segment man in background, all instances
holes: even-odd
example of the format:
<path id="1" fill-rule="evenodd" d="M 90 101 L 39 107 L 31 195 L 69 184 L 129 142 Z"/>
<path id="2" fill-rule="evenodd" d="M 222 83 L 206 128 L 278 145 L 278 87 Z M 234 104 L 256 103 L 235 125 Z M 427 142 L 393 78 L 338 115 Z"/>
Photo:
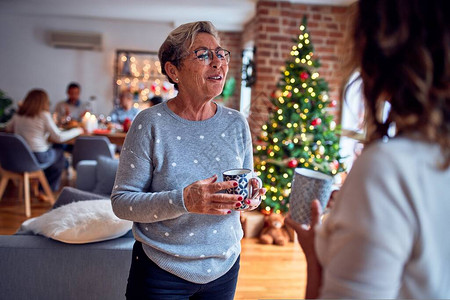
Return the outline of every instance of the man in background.
<path id="1" fill-rule="evenodd" d="M 68 99 L 58 102 L 55 107 L 56 121 L 58 125 L 63 125 L 72 121 L 80 122 L 82 117 L 88 110 L 88 104 L 83 102 L 79 99 L 81 88 L 79 84 L 75 82 L 71 82 L 67 88 L 67 93 Z"/>

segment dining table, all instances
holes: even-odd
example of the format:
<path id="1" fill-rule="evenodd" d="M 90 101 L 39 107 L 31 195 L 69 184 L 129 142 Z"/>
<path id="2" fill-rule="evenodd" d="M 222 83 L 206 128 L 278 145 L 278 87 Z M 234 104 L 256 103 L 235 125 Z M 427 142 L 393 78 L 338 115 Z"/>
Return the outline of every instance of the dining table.
<path id="1" fill-rule="evenodd" d="M 120 131 L 115 131 L 107 129 L 97 129 L 90 133 L 85 133 L 81 135 L 84 136 L 105 136 L 109 139 L 111 143 L 121 146 L 123 145 L 125 140 L 126 134 L 126 132 Z"/>
<path id="2" fill-rule="evenodd" d="M 112 144 L 119 145 L 117 146 L 122 146 L 124 143 L 126 135 L 126 132 L 114 130 L 104 129 L 97 129 L 90 132 L 86 132 L 78 136 L 104 136 L 108 138 Z M 74 144 L 77 137 L 74 138 L 64 142 L 64 144 L 74 145 L 72 144 Z"/>

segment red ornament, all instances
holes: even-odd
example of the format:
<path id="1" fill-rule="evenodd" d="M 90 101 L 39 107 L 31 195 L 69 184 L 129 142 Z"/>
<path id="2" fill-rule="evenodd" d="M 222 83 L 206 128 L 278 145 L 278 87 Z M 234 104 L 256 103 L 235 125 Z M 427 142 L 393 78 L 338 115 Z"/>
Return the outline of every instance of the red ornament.
<path id="1" fill-rule="evenodd" d="M 301 80 L 303 81 L 309 78 L 309 74 L 308 73 L 304 71 L 305 72 L 301 72 L 300 75 Z"/>
<path id="2" fill-rule="evenodd" d="M 130 118 L 126 118 L 123 123 L 123 130 L 124 132 L 128 132 L 131 126 L 132 122 Z"/>
<path id="3" fill-rule="evenodd" d="M 319 118 L 317 118 L 311 121 L 311 125 L 316 126 L 321 124 L 322 120 Z"/>
<path id="4" fill-rule="evenodd" d="M 337 103 L 337 101 L 336 100 L 332 100 L 329 104 L 329 107 L 336 107 Z"/>
<path id="5" fill-rule="evenodd" d="M 289 168 L 293 168 L 297 167 L 298 163 L 299 162 L 295 159 L 293 159 L 289 161 L 287 165 Z"/>
<path id="6" fill-rule="evenodd" d="M 290 91 L 287 96 L 289 98 L 291 98 L 292 94 Z"/>
<path id="7" fill-rule="evenodd" d="M 332 167 L 335 171 L 336 170 L 339 168 L 339 162 L 336 160 L 335 159 L 332 163 Z"/>

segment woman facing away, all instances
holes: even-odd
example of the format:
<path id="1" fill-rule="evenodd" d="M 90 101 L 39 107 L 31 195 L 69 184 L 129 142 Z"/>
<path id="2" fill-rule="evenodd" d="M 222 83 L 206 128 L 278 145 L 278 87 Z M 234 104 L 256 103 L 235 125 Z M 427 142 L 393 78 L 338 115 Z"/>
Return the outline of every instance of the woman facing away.
<path id="1" fill-rule="evenodd" d="M 64 152 L 62 148 L 54 148 L 48 140 L 60 143 L 71 139 L 83 133 L 83 128 L 75 128 L 65 131 L 59 130 L 52 118 L 49 111 L 50 103 L 48 95 L 44 90 L 38 89 L 33 89 L 27 95 L 20 106 L 17 113 L 13 117 L 7 125 L 6 130 L 22 136 L 33 152 L 39 162 L 42 163 L 53 162 L 50 166 L 44 170 L 45 175 L 53 192 L 59 189 L 61 178 L 61 173 L 68 163 L 64 156 Z M 41 199 L 46 196 L 40 195 Z"/>
<path id="2" fill-rule="evenodd" d="M 136 241 L 134 248 L 126 294 L 127 299 L 233 299 L 239 270 L 240 242 L 243 234 L 237 209 L 241 206 L 242 196 L 218 192 L 238 185 L 236 181 L 218 182 L 218 176 L 227 169 L 240 168 L 253 169 L 252 143 L 247 120 L 237 111 L 217 105 L 212 99 L 221 93 L 224 85 L 231 53 L 220 46 L 217 31 L 210 22 L 194 22 L 180 26 L 171 32 L 158 51 L 163 72 L 178 91 L 177 97 L 146 109 L 137 115 L 127 135 L 121 154 L 116 180 L 111 197 L 113 209 L 117 217 L 134 221 L 133 230 Z M 254 209 L 262 202 L 259 196 L 247 201 L 250 209 Z M 265 189 L 255 186 L 255 191 L 261 195 L 265 194 Z"/>
<path id="3" fill-rule="evenodd" d="M 368 129 L 368 141 L 362 154 L 357 160 L 340 191 L 334 208 L 321 226 L 316 226 L 320 219 L 320 207 L 317 201 L 312 203 L 313 220 L 308 230 L 288 218 L 287 223 L 295 227 L 308 264 L 308 280 L 306 298 L 362 298 L 366 299 L 395 298 L 424 298 L 429 299 L 450 298 L 450 241 L 448 234 L 450 207 L 450 46 L 449 0 L 360 0 L 353 35 L 353 70 L 359 70 L 363 83 Z M 387 121 L 383 122 L 380 115 L 386 100 L 391 107 Z M 396 128 L 396 136 L 388 140 L 388 127 L 394 123 Z"/>

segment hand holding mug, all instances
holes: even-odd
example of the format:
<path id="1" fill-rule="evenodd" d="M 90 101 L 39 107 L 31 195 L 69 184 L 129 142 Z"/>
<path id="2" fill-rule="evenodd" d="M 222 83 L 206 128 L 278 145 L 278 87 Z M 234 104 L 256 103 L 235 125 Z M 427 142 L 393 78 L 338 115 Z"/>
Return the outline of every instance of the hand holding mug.
<path id="1" fill-rule="evenodd" d="M 241 206 L 241 201 L 245 200 L 242 195 L 236 194 L 219 193 L 220 191 L 230 189 L 239 185 L 236 181 L 216 182 L 217 178 L 217 174 L 211 177 L 203 180 L 197 181 L 184 188 L 183 195 L 185 206 L 188 211 L 194 213 L 219 215 L 230 214 L 234 208 Z"/>
<path id="2" fill-rule="evenodd" d="M 256 208 L 260 205 L 261 201 L 261 196 L 266 193 L 266 189 L 262 187 L 262 182 L 260 178 L 256 177 L 250 169 L 231 169 L 223 172 L 223 178 L 224 182 L 236 181 L 239 185 L 228 189 L 226 191 L 227 194 L 241 195 L 243 198 L 239 207 L 235 207 L 235 209 L 240 210 L 252 210 Z"/>

